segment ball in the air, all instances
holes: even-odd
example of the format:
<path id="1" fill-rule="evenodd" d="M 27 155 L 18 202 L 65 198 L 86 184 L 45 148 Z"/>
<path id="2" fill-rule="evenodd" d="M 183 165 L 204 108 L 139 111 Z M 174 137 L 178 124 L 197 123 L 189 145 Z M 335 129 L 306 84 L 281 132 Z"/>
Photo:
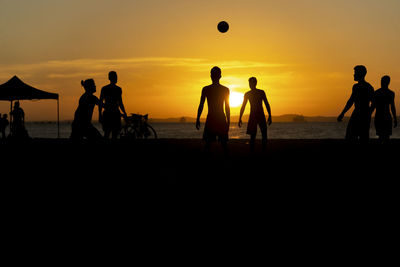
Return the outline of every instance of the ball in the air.
<path id="1" fill-rule="evenodd" d="M 224 33 L 228 31 L 229 29 L 229 25 L 226 21 L 223 21 L 219 22 L 217 27 L 219 31 L 219 32 Z"/>

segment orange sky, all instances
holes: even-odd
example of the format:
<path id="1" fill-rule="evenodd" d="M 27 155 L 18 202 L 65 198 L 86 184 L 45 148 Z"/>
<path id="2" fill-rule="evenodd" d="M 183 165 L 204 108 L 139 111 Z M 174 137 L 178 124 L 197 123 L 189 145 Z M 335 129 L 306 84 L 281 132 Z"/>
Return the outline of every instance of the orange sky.
<path id="1" fill-rule="evenodd" d="M 339 0 L 335 1 L 315 0 L 280 1 L 254 0 L 239 1 L 231 0 L 198 1 L 170 0 L 129 1 L 125 0 L 14 1 L 0 0 L 0 83 L 5 82 L 14 75 L 18 75 L 22 80 L 38 88 L 59 93 L 61 101 L 61 119 L 72 119 L 80 96 L 83 92 L 79 80 L 94 77 L 99 94 L 101 87 L 107 84 L 107 73 L 111 70 L 117 71 L 125 105 L 128 113 L 149 113 L 152 118 L 195 116 L 202 87 L 210 83 L 209 74 L 210 68 L 216 65 L 222 68 L 222 83 L 234 91 L 245 93 L 248 89 L 247 79 L 252 76 L 258 77 L 259 88 L 266 90 L 273 114 L 297 113 L 310 116 L 314 115 L 335 116 L 340 112 L 350 94 L 353 83 L 353 67 L 358 64 L 365 64 L 368 70 L 367 79 L 375 88 L 379 88 L 380 77 L 388 73 L 392 78 L 391 88 L 397 93 L 400 88 L 400 54 L 398 50 L 400 38 L 400 1 L 392 0 Z M 56 103 L 52 100 L 36 101 L 23 101 L 22 106 L 25 110 L 27 120 L 55 120 Z M 221 19 L 230 22 L 230 30 L 224 34 L 217 32 L 216 25 Z M 3 101 L 0 105 L 0 114 L 8 111 L 9 103 Z M 232 108 L 232 115 L 238 115 L 240 108 Z"/>

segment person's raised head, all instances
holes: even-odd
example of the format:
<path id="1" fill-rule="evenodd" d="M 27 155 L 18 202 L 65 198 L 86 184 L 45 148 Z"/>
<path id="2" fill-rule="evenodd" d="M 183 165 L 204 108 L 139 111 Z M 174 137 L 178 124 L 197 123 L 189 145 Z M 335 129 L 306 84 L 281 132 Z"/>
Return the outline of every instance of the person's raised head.
<path id="1" fill-rule="evenodd" d="M 388 88 L 388 87 L 390 83 L 390 76 L 386 75 L 382 77 L 381 80 L 381 87 L 384 88 Z"/>
<path id="2" fill-rule="evenodd" d="M 216 66 L 212 68 L 210 74 L 211 72 L 211 78 L 213 82 L 219 82 L 219 81 L 221 77 L 221 69 L 218 67 Z"/>
<path id="3" fill-rule="evenodd" d="M 115 84 L 116 84 L 118 79 L 117 74 L 115 71 L 110 71 L 108 75 L 108 77 L 110 81 L 110 83 Z"/>
<path id="4" fill-rule="evenodd" d="M 7 114 L 3 114 L 3 118 L 7 119 L 8 115 Z"/>
<path id="5" fill-rule="evenodd" d="M 96 87 L 95 83 L 93 79 L 88 79 L 84 81 L 82 79 L 81 84 L 84 88 L 87 93 L 92 93 L 96 92 Z"/>
<path id="6" fill-rule="evenodd" d="M 16 108 L 20 107 L 20 105 L 19 101 L 16 101 L 14 105 L 15 109 Z"/>
<path id="7" fill-rule="evenodd" d="M 365 77 L 367 73 L 367 70 L 365 66 L 361 65 L 358 65 L 354 67 L 354 80 L 356 81 L 360 81 L 364 80 Z"/>
<path id="8" fill-rule="evenodd" d="M 250 79 L 249 77 L 249 86 L 251 89 L 255 89 L 257 84 L 257 79 L 255 77 L 251 77 Z"/>

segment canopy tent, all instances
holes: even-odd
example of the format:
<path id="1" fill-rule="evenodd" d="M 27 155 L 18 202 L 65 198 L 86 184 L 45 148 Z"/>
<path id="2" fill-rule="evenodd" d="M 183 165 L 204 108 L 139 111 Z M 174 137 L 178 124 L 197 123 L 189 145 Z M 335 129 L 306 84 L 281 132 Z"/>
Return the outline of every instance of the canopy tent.
<path id="1" fill-rule="evenodd" d="M 57 100 L 57 116 L 58 138 L 59 136 L 59 95 L 55 93 L 51 93 L 37 89 L 31 86 L 26 84 L 22 81 L 16 76 L 13 76 L 10 80 L 5 83 L 0 85 L 0 100 L 10 101 L 11 105 L 10 112 L 12 109 L 12 105 L 13 101 L 20 100 L 30 100 L 49 99 L 53 99 Z"/>

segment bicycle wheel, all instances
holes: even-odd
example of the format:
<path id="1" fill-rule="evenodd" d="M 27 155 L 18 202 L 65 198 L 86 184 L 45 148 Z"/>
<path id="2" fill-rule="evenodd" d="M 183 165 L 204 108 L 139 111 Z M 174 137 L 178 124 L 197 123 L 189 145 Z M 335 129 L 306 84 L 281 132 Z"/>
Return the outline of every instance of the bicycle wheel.
<path id="1" fill-rule="evenodd" d="M 147 139 L 157 139 L 157 134 L 153 127 L 148 124 L 146 126 L 147 130 L 146 128 L 146 133 L 144 134 L 144 138 Z"/>
<path id="2" fill-rule="evenodd" d="M 126 126 L 123 131 L 122 130 L 121 137 L 123 137 L 125 139 L 137 139 L 138 136 L 136 128 L 131 125 L 127 126 Z"/>

